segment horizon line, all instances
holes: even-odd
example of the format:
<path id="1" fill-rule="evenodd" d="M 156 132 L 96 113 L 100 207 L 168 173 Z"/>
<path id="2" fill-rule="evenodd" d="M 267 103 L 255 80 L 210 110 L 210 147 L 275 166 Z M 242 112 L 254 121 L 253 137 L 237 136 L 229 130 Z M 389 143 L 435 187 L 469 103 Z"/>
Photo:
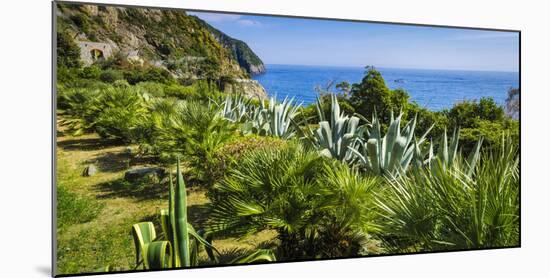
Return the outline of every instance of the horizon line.
<path id="1" fill-rule="evenodd" d="M 376 70 L 377 68 L 382 69 L 392 69 L 425 70 L 431 70 L 454 71 L 459 71 L 482 72 L 492 72 L 513 73 L 519 73 L 519 70 L 507 70 L 485 69 L 462 69 L 440 68 L 430 68 L 408 67 L 384 66 L 373 66 Z M 311 64 L 300 64 L 278 63 L 264 63 L 264 65 L 295 66 L 302 66 L 319 67 L 352 68 L 360 68 L 364 69 L 368 66 L 348 65 L 333 65 Z M 370 66 L 372 65 L 367 65 Z"/>

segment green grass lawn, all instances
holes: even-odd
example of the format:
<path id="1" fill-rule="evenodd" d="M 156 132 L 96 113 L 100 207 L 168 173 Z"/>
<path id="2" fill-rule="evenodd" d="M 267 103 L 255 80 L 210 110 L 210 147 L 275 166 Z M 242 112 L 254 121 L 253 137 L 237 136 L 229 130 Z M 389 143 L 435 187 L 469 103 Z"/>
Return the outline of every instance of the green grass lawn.
<path id="1" fill-rule="evenodd" d="M 102 139 L 94 133 L 77 137 L 63 135 L 57 137 L 57 174 L 58 200 L 57 255 L 58 274 L 64 274 L 100 271 L 110 264 L 118 270 L 134 270 L 135 262 L 133 240 L 131 234 L 131 225 L 143 221 L 152 221 L 159 226 L 158 215 L 161 208 L 167 207 L 168 187 L 164 184 L 131 185 L 124 181 L 124 173 L 128 166 L 147 166 L 147 162 L 136 159 L 126 152 L 128 146 Z M 231 256 L 243 249 L 251 250 L 263 242 L 273 240 L 277 233 L 270 231 L 264 231 L 244 239 L 228 238 L 214 240 L 214 245 L 223 255 Z M 205 189 L 190 185 L 188 189 L 188 211 L 190 222 L 196 227 L 200 227 L 208 217 L 206 207 L 209 202 L 205 195 Z M 98 172 L 92 177 L 81 176 L 84 169 L 91 162 L 97 166 Z M 206 261 L 206 253 L 202 256 Z"/>

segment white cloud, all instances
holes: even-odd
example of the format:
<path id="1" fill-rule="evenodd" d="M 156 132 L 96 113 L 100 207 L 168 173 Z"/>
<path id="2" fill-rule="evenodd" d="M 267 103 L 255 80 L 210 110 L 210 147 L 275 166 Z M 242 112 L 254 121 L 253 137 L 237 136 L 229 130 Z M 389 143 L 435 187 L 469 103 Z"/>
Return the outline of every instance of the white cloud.
<path id="1" fill-rule="evenodd" d="M 192 15 L 194 15 L 208 22 L 232 22 L 237 21 L 242 17 L 241 15 L 231 14 L 212 13 L 196 12 L 187 12 L 187 14 Z"/>
<path id="2" fill-rule="evenodd" d="M 257 27 L 262 26 L 261 22 L 247 19 L 240 19 L 242 20 L 238 20 L 237 23 L 242 26 L 251 27 Z"/>

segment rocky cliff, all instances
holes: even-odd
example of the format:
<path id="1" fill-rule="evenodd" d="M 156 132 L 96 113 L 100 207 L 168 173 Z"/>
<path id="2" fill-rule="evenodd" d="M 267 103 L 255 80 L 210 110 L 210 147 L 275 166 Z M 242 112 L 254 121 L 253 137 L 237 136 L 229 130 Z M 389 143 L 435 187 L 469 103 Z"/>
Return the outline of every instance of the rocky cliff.
<path id="1" fill-rule="evenodd" d="M 96 60 L 110 58 L 144 66 L 150 66 L 162 68 L 170 72 L 176 79 L 191 81 L 198 79 L 221 80 L 248 80 L 250 74 L 263 72 L 263 64 L 244 42 L 233 39 L 194 16 L 190 16 L 181 10 L 170 10 L 160 9 L 57 3 L 57 31 L 67 34 L 79 45 L 81 52 L 80 58 L 85 65 L 93 64 Z"/>
<path id="2" fill-rule="evenodd" d="M 225 48 L 230 50 L 233 58 L 237 60 L 240 66 L 244 69 L 250 74 L 261 74 L 265 72 L 265 66 L 261 59 L 254 53 L 246 43 L 240 40 L 235 39 L 220 31 L 210 25 L 202 20 L 198 19 L 214 36 Z"/>

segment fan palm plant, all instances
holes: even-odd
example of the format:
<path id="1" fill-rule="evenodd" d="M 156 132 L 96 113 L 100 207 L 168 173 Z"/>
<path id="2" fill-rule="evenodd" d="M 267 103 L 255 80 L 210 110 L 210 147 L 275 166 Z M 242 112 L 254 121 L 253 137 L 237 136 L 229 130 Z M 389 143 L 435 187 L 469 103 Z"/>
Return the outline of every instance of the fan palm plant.
<path id="1" fill-rule="evenodd" d="M 368 215 L 371 190 L 376 183 L 374 179 L 361 177 L 346 165 L 336 161 L 332 161 L 321 156 L 315 151 L 306 149 L 294 142 L 278 150 L 268 149 L 260 149 L 246 154 L 224 180 L 214 186 L 218 197 L 212 204 L 212 213 L 209 222 L 209 231 L 215 234 L 234 235 L 244 235 L 253 234 L 266 229 L 276 230 L 281 243 L 278 248 L 278 256 L 285 259 L 327 257 L 341 255 L 356 255 L 362 247 L 361 239 L 365 239 L 365 234 L 369 226 L 365 220 Z"/>
<path id="2" fill-rule="evenodd" d="M 131 142 L 135 137 L 135 130 L 144 119 L 147 112 L 147 105 L 146 100 L 141 92 L 135 88 L 127 87 L 107 87 L 100 90 L 79 89 L 62 95 L 64 105 L 67 109 L 63 113 L 64 118 L 61 122 L 62 125 L 66 125 L 73 135 L 81 135 L 86 132 L 96 132 L 101 136 L 107 138 L 113 138 Z"/>
<path id="3" fill-rule="evenodd" d="M 390 185 L 385 192 L 377 197 L 377 202 L 384 220 L 381 225 L 383 232 L 393 237 L 383 236 L 387 247 L 399 250 L 433 250 L 464 249 L 514 246 L 519 243 L 519 161 L 517 149 L 509 137 L 504 137 L 501 149 L 497 152 L 483 154 L 480 164 L 471 164 L 458 153 L 453 164 L 449 166 L 440 156 L 433 162 L 431 168 L 419 168 L 411 171 L 411 175 L 388 179 Z"/>
<path id="4" fill-rule="evenodd" d="M 60 93 L 58 101 L 64 109 L 59 113 L 63 117 L 59 124 L 66 126 L 71 133 L 76 137 L 85 133 L 94 131 L 96 118 L 101 112 L 101 108 L 98 104 L 98 100 L 101 93 L 99 90 L 79 88 L 66 92 Z"/>

